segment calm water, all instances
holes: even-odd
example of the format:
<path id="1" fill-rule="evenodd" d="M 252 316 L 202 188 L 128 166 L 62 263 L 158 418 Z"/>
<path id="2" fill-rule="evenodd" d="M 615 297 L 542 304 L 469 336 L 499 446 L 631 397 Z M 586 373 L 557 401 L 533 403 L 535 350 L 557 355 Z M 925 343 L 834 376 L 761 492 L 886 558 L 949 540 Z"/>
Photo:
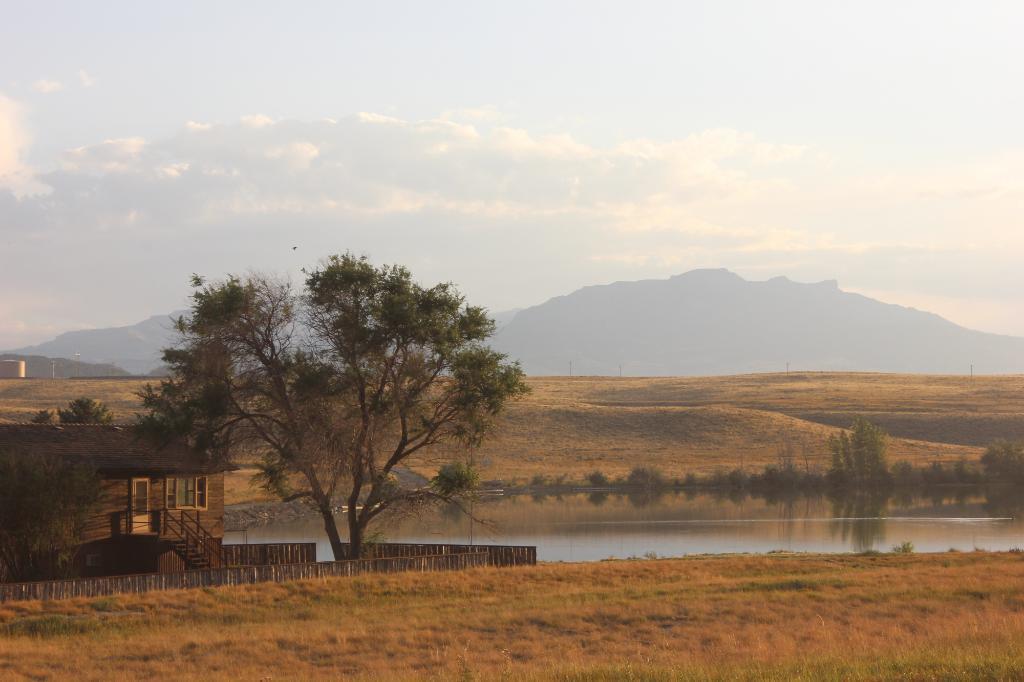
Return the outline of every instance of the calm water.
<path id="1" fill-rule="evenodd" d="M 644 555 L 651 552 L 664 556 L 709 553 L 790 551 L 831 552 L 888 551 L 892 545 L 910 540 L 919 552 L 984 549 L 996 551 L 1024 546 L 1024 522 L 1012 505 L 988 501 L 982 494 L 958 498 L 836 502 L 823 498 L 806 498 L 785 502 L 772 502 L 756 498 L 733 500 L 706 495 L 665 494 L 657 497 L 594 493 L 582 493 L 540 498 L 523 495 L 488 497 L 476 503 L 473 512 L 488 523 L 473 522 L 454 509 L 440 509 L 420 518 L 392 519 L 377 528 L 388 541 L 517 544 L 537 545 L 539 559 L 547 561 L 588 561 Z M 302 521 L 228 533 L 225 542 L 318 542 L 318 559 L 331 559 L 330 546 L 316 517 Z"/>

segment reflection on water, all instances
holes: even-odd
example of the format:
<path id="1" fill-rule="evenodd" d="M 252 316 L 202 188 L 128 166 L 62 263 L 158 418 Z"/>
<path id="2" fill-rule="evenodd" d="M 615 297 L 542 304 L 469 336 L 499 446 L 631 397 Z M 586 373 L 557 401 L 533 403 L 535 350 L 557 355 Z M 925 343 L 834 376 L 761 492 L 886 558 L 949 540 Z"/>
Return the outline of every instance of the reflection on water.
<path id="1" fill-rule="evenodd" d="M 1012 491 L 999 496 L 962 491 L 957 493 L 941 492 L 922 497 L 862 494 L 840 498 L 816 497 L 750 498 L 741 494 L 721 495 L 674 491 L 618 493 L 602 491 L 556 495 L 485 496 L 474 505 L 474 514 L 484 522 L 470 520 L 454 507 L 438 509 L 418 518 L 388 519 L 377 527 L 388 541 L 522 544 L 537 545 L 540 560 L 585 561 L 646 555 L 671 556 L 700 553 L 793 551 L 836 552 L 888 551 L 892 545 L 908 541 L 924 552 L 983 549 L 1002 550 L 1024 546 L 1024 523 L 1020 519 L 1020 496 Z M 330 559 L 330 549 L 317 517 L 302 521 L 228 533 L 226 543 L 318 541 L 318 559 Z"/>

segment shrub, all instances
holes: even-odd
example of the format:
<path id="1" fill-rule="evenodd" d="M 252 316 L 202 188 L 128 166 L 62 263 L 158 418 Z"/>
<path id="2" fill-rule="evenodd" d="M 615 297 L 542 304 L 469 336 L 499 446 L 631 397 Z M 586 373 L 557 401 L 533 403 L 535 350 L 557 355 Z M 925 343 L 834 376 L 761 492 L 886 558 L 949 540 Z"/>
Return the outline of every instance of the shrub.
<path id="1" fill-rule="evenodd" d="M 69 402 L 67 409 L 58 409 L 58 416 L 61 424 L 109 424 L 113 422 L 113 413 L 101 402 L 86 397 L 82 397 Z"/>
<path id="2" fill-rule="evenodd" d="M 892 553 L 901 554 L 911 554 L 915 552 L 915 548 L 912 542 L 908 541 L 905 541 L 897 545 L 893 545 L 891 549 Z"/>
<path id="3" fill-rule="evenodd" d="M 30 422 L 34 424 L 54 424 L 56 420 L 56 414 L 49 410 L 39 410 L 31 419 Z"/>
<path id="4" fill-rule="evenodd" d="M 743 470 L 739 469 L 733 469 L 727 476 L 728 485 L 733 488 L 740 489 L 746 488 L 749 483 L 749 478 Z"/>
<path id="5" fill-rule="evenodd" d="M 627 478 L 627 484 L 634 486 L 640 486 L 650 488 L 666 487 L 667 483 L 666 478 L 658 469 L 651 467 L 638 466 L 633 468 L 630 472 Z"/>
<path id="6" fill-rule="evenodd" d="M 446 497 L 452 497 L 470 492 L 476 489 L 479 484 L 479 473 L 467 462 L 452 462 L 441 467 L 437 475 L 432 479 L 431 484 L 435 491 Z"/>
<path id="7" fill-rule="evenodd" d="M 598 487 L 609 486 L 609 480 L 603 472 L 595 470 L 587 475 L 586 480 L 592 486 Z"/>
<path id="8" fill-rule="evenodd" d="M 1024 480 L 1024 443 L 999 440 L 989 446 L 980 460 L 987 478 L 1002 481 L 1017 481 Z"/>

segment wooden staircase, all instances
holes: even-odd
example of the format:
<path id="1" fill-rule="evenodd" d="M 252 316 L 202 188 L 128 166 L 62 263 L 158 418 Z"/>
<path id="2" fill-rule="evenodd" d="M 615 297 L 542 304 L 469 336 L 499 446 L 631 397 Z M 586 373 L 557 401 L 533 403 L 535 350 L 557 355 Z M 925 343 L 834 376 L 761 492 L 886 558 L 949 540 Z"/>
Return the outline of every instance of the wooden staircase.
<path id="1" fill-rule="evenodd" d="M 218 568 L 224 567 L 225 563 L 220 543 L 200 524 L 199 513 L 188 510 L 164 510 L 162 514 L 161 535 L 170 541 L 175 551 L 184 563 L 187 570 Z"/>

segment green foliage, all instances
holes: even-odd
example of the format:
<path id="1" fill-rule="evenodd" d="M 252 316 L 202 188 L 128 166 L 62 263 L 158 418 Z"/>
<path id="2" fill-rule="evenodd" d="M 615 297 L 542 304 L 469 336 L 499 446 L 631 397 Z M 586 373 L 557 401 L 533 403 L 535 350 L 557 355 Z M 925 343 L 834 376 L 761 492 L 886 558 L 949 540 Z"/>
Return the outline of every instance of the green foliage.
<path id="1" fill-rule="evenodd" d="M 111 424 L 114 419 L 113 414 L 103 403 L 90 398 L 82 397 L 69 402 L 67 409 L 58 410 L 59 421 L 63 424 Z"/>
<path id="2" fill-rule="evenodd" d="M 991 480 L 1001 482 L 1017 482 L 1024 481 L 1024 442 L 1015 442 L 1000 440 L 989 446 L 980 460 L 987 477 Z"/>
<path id="3" fill-rule="evenodd" d="M 892 553 L 901 554 L 913 554 L 915 550 L 914 544 L 909 541 L 905 541 L 899 544 L 893 545 L 891 549 Z"/>
<path id="4" fill-rule="evenodd" d="M 627 480 L 627 485 L 649 488 L 659 488 L 666 487 L 668 483 L 667 479 L 658 469 L 651 467 L 638 466 L 633 468 L 628 475 Z"/>
<path id="5" fill-rule="evenodd" d="M 307 275 L 303 292 L 297 294 L 288 283 L 258 275 L 212 283 L 195 276 L 191 311 L 176 323 L 182 341 L 163 355 L 172 377 L 142 394 L 147 413 L 140 421 L 140 430 L 158 439 L 185 438 L 211 458 L 230 460 L 240 451 L 260 454 L 262 484 L 285 499 L 307 497 L 320 511 L 337 556 L 341 546 L 333 514 L 337 497 L 346 498 L 350 540 L 356 553 L 367 523 L 390 507 L 412 506 L 442 498 L 466 483 L 464 470 L 442 470 L 432 485 L 414 489 L 401 486 L 393 476 L 394 469 L 414 453 L 442 446 L 450 453 L 477 446 L 487 436 L 506 403 L 527 392 L 522 369 L 485 345 L 495 326 L 482 308 L 469 306 L 450 282 L 426 288 L 414 282 L 408 270 L 399 266 L 373 266 L 367 259 L 346 254 L 329 258 Z"/>
<path id="6" fill-rule="evenodd" d="M 882 429 L 863 418 L 856 418 L 848 433 L 844 431 L 830 437 L 829 442 L 832 458 L 829 474 L 834 483 L 853 486 L 876 485 L 889 479 L 889 474 L 886 461 L 887 443 L 887 435 Z"/>
<path id="7" fill-rule="evenodd" d="M 44 409 L 39 411 L 31 418 L 30 422 L 34 424 L 41 424 L 46 425 L 55 423 L 57 418 L 56 412 Z"/>
<path id="8" fill-rule="evenodd" d="M 81 530 L 99 498 L 99 482 L 94 471 L 85 466 L 73 464 L 54 457 L 28 456 L 8 452 L 0 454 L 0 571 L 11 581 L 37 580 L 63 577 L 72 574 L 74 552 L 78 545 Z"/>
<path id="9" fill-rule="evenodd" d="M 586 479 L 589 485 L 596 487 L 603 487 L 608 486 L 610 482 L 606 475 L 602 472 L 596 470 L 587 475 Z"/>
<path id="10" fill-rule="evenodd" d="M 466 462 L 452 462 L 441 467 L 438 474 L 430 481 L 434 491 L 444 498 L 452 498 L 470 493 L 478 488 L 480 479 L 479 474 L 471 464 Z"/>

